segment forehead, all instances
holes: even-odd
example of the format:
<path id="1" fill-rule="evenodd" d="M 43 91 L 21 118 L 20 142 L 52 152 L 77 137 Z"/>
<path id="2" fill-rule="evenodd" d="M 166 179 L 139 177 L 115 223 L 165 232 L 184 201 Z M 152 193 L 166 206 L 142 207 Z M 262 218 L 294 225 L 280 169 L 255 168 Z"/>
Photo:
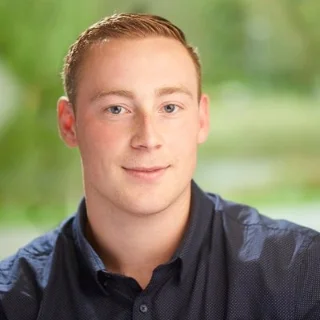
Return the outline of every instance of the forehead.
<path id="1" fill-rule="evenodd" d="M 182 86 L 186 87 L 191 91 L 196 92 L 198 83 L 197 73 L 195 65 L 187 50 L 178 40 L 160 37 L 141 39 L 114 39 L 97 43 L 91 46 L 82 65 L 79 78 L 78 85 L 81 89 L 79 93 L 92 90 L 102 90 L 107 88 L 118 89 L 125 89 L 142 92 L 153 91 L 156 87 L 171 86 Z"/>

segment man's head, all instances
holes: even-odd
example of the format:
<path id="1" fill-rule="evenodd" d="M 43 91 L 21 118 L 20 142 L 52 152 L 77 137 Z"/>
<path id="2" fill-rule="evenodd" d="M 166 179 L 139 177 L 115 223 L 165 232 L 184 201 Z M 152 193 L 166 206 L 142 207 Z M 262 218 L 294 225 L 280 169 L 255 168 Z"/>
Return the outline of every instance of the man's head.
<path id="1" fill-rule="evenodd" d="M 58 102 L 58 113 L 60 133 L 67 146 L 78 146 L 81 154 L 86 195 L 103 199 L 116 208 L 136 214 L 151 214 L 164 210 L 179 199 L 187 190 L 196 166 L 197 146 L 206 140 L 209 127 L 208 98 L 200 92 L 201 77 L 200 66 L 197 54 L 186 42 L 183 32 L 163 18 L 147 15 L 121 14 L 104 19 L 85 31 L 70 49 L 66 59 L 64 70 L 65 88 L 68 98 L 61 97 Z"/>
<path id="2" fill-rule="evenodd" d="M 159 16 L 143 14 L 117 14 L 107 17 L 96 23 L 83 32 L 74 44 L 70 47 L 67 55 L 65 58 L 65 62 L 62 74 L 65 92 L 71 103 L 76 104 L 77 82 L 78 78 L 81 72 L 81 64 L 87 55 L 90 48 L 93 44 L 104 42 L 113 39 L 142 39 L 148 37 L 161 37 L 170 38 L 179 41 L 186 49 L 194 63 L 198 79 L 199 98 L 201 93 L 201 67 L 199 57 L 196 48 L 194 48 L 187 43 L 184 33 L 177 27 L 167 20 Z"/>

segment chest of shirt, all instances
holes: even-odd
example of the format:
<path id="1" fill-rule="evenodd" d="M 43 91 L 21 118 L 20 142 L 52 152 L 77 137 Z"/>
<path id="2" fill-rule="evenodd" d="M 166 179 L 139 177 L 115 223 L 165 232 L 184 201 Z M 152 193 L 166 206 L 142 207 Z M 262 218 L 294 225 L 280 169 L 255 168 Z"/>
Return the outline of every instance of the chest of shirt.
<path id="1" fill-rule="evenodd" d="M 172 319 L 191 320 L 199 319 L 204 320 L 215 319 L 219 320 L 260 319 L 293 319 L 293 289 L 285 285 L 290 282 L 286 274 L 279 275 L 279 279 L 271 283 L 266 273 L 255 262 L 237 263 L 226 257 L 215 264 L 209 256 L 198 259 L 189 269 L 184 278 L 180 280 L 178 269 L 174 268 L 160 269 L 155 272 L 149 285 L 145 290 L 139 292 L 132 279 L 123 277 L 118 279 L 102 278 L 99 284 L 88 274 L 83 270 L 77 274 L 71 274 L 60 268 L 52 273 L 44 290 L 37 293 L 40 300 L 36 301 L 30 298 L 36 294 L 31 292 L 30 284 L 26 284 L 20 292 L 8 292 L 5 302 L 8 320 L 65 320 L 69 319 L 86 320 L 110 320 L 149 319 L 168 320 Z M 207 255 L 208 251 L 201 254 Z"/>

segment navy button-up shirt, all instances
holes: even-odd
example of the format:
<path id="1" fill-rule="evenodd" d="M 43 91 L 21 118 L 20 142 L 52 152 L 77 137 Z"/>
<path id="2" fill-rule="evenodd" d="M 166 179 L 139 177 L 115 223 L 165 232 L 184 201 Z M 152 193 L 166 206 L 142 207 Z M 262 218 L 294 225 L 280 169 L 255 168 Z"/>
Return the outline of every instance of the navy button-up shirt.
<path id="1" fill-rule="evenodd" d="M 227 201 L 214 194 L 204 192 L 192 181 L 191 211 L 188 228 L 180 245 L 170 261 L 157 267 L 154 271 L 149 285 L 143 290 L 133 278 L 109 272 L 84 236 L 84 229 L 86 222 L 86 205 L 83 199 L 76 214 L 64 222 L 57 229 L 38 238 L 20 250 L 13 256 L 0 263 L 0 320 L 114 320 L 144 319 L 163 320 L 177 319 L 186 320 L 214 320 L 258 320 L 262 319 L 277 320 L 320 319 L 320 237 L 318 232 L 284 221 L 276 221 L 260 215 L 255 209 Z"/>

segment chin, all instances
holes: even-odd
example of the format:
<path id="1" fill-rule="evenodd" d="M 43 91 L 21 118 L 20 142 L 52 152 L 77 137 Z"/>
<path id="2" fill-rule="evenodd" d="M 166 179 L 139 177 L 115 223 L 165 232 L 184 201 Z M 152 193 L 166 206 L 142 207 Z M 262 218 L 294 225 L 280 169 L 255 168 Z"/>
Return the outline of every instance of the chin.
<path id="1" fill-rule="evenodd" d="M 163 211 L 169 207 L 170 203 L 166 203 L 162 200 L 161 203 L 159 203 L 155 201 L 150 201 L 150 198 L 145 200 L 144 202 L 141 198 L 139 201 L 134 201 L 127 202 L 127 206 L 126 210 L 134 215 L 142 216 L 146 216 L 155 214 L 159 213 Z"/>

